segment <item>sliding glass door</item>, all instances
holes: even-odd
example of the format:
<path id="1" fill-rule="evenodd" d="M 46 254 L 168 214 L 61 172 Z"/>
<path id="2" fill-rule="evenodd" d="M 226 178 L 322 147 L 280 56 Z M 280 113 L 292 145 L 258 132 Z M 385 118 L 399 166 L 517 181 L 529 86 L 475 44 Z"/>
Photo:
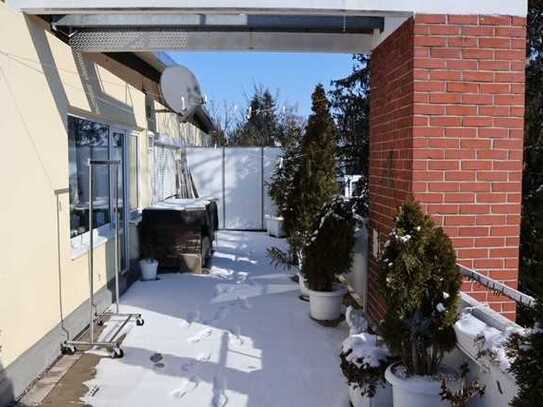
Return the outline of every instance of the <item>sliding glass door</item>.
<path id="1" fill-rule="evenodd" d="M 129 175 L 128 165 L 129 161 L 128 148 L 128 138 L 126 130 L 118 128 L 112 128 L 111 159 L 118 160 L 122 163 L 118 166 L 116 175 L 113 169 L 111 173 L 112 177 L 111 182 L 112 187 L 111 198 L 112 205 L 117 207 L 117 212 L 112 208 L 117 215 L 119 238 L 118 245 L 119 269 L 122 273 L 128 269 L 128 261 L 129 257 L 128 248 L 128 213 L 129 207 L 128 190 L 127 185 L 129 185 L 128 177 Z M 117 199 L 115 203 L 115 196 Z"/>

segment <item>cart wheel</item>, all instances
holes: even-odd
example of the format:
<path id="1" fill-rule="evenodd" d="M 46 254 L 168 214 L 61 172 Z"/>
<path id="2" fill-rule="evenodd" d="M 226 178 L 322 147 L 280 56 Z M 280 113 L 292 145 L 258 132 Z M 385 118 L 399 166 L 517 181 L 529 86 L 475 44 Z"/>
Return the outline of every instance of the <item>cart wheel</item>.
<path id="1" fill-rule="evenodd" d="M 112 356 L 114 359 L 118 359 L 123 358 L 124 354 L 124 351 L 119 347 L 114 347 L 112 351 Z"/>
<path id="2" fill-rule="evenodd" d="M 61 353 L 64 355 L 72 355 L 76 353 L 77 349 L 74 345 L 61 344 Z"/>
<path id="3" fill-rule="evenodd" d="M 139 316 L 136 320 L 136 325 L 139 326 L 143 326 L 144 324 L 144 319 L 140 317 Z"/>
<path id="4" fill-rule="evenodd" d="M 102 326 L 104 325 L 104 321 L 102 319 L 98 319 L 96 323 L 98 326 Z"/>

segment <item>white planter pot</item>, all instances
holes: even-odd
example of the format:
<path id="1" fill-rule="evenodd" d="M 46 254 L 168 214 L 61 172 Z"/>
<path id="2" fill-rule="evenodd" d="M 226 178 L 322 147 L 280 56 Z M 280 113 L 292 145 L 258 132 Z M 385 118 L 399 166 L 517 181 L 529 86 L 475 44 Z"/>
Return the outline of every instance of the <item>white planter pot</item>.
<path id="1" fill-rule="evenodd" d="M 418 376 L 404 377 L 397 376 L 394 371 L 398 365 L 397 363 L 392 365 L 386 370 L 385 375 L 386 380 L 392 385 L 393 391 L 393 407 L 450 407 L 450 402 L 442 400 L 439 394 L 441 390 L 441 381 L 431 377 Z M 449 386 L 454 386 L 454 382 L 449 381 Z"/>
<path id="2" fill-rule="evenodd" d="M 299 271 L 298 274 L 298 278 L 299 288 L 302 296 L 309 298 L 310 294 L 310 292 L 305 283 L 305 280 L 303 276 Z"/>
<path id="3" fill-rule="evenodd" d="M 283 218 L 281 217 L 266 216 L 266 227 L 268 234 L 274 237 L 280 238 L 285 237 L 285 235 L 283 225 Z"/>
<path id="4" fill-rule="evenodd" d="M 374 397 L 370 398 L 366 396 L 362 396 L 359 388 L 354 386 L 353 384 L 349 385 L 349 396 L 353 407 L 392 407 L 393 403 L 392 392 L 392 388 L 388 383 L 384 386 L 377 386 L 376 393 Z"/>
<path id="5" fill-rule="evenodd" d="M 140 264 L 141 273 L 143 281 L 144 280 L 156 280 L 157 276 L 158 261 L 154 260 L 152 261 L 144 260 L 140 260 L 139 264 Z"/>
<path id="6" fill-rule="evenodd" d="M 337 286 L 335 290 L 331 292 L 325 292 L 310 290 L 309 288 L 310 298 L 310 314 L 312 318 L 322 321 L 336 321 L 341 315 L 343 298 L 347 291 L 345 287 Z"/>

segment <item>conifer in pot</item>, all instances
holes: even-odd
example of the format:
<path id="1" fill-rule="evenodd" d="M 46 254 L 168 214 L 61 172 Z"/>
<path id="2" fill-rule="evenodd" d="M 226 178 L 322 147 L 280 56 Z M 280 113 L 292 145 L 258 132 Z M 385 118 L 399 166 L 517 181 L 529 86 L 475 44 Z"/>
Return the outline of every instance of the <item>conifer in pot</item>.
<path id="1" fill-rule="evenodd" d="M 381 259 L 380 290 L 385 302 L 387 311 L 380 328 L 383 337 L 393 354 L 400 358 L 403 377 L 424 376 L 436 378 L 440 373 L 441 364 L 445 353 L 453 349 L 456 342 L 454 324 L 458 318 L 458 295 L 462 281 L 461 274 L 456 264 L 456 258 L 452 243 L 441 227 L 436 227 L 430 216 L 424 214 L 418 203 L 411 200 L 401 206 L 389 239 L 385 244 L 384 252 Z M 439 406 L 441 402 L 439 396 L 440 380 L 435 383 L 435 389 L 430 386 L 430 392 L 436 391 L 435 405 Z M 420 406 L 427 405 L 421 400 Z M 396 387 L 393 382 L 394 390 L 396 395 Z"/>

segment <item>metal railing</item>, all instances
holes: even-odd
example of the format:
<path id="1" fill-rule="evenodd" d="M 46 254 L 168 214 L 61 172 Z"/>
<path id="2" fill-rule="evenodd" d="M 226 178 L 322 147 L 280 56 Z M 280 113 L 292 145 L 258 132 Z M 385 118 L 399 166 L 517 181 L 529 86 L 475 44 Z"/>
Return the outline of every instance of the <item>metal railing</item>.
<path id="1" fill-rule="evenodd" d="M 502 283 L 478 272 L 458 264 L 458 266 L 465 277 L 486 287 L 496 293 L 501 294 L 515 301 L 516 303 L 530 307 L 535 306 L 536 300 L 532 297 Z"/>

